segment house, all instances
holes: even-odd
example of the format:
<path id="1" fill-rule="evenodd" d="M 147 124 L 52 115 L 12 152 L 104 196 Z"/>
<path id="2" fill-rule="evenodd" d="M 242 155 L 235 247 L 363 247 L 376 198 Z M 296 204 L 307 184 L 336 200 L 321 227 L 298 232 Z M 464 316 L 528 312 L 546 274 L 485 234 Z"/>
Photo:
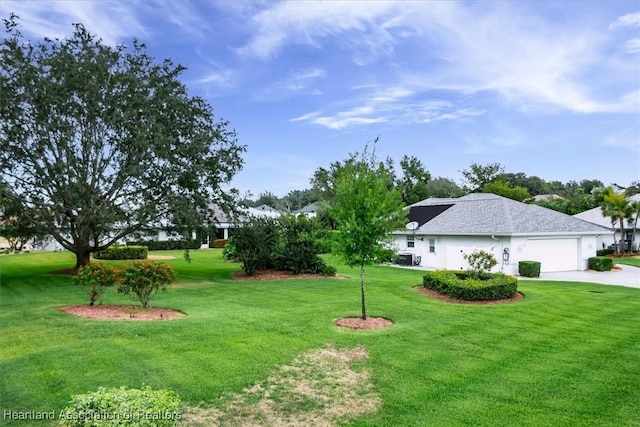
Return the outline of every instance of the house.
<path id="1" fill-rule="evenodd" d="M 322 209 L 322 206 L 320 202 L 315 202 L 310 204 L 309 204 L 294 212 L 296 214 L 300 214 L 304 215 L 309 218 L 313 218 L 317 216 L 318 212 Z"/>
<path id="2" fill-rule="evenodd" d="M 530 260 L 541 262 L 541 272 L 586 270 L 588 258 L 596 255 L 597 239 L 609 231 L 607 228 L 555 211 L 535 205 L 530 205 L 492 194 L 475 193 L 458 198 L 435 198 L 427 199 L 409 206 L 409 222 L 405 229 L 395 231 L 392 236 L 393 244 L 400 254 L 411 255 L 415 263 L 419 258 L 422 268 L 464 270 L 470 268 L 464 257 L 476 250 L 491 252 L 499 263 L 493 270 L 517 275 L 519 261 Z"/>
<path id="3" fill-rule="evenodd" d="M 615 219 L 612 224 L 612 218 L 603 215 L 601 206 L 573 215 L 573 217 L 608 228 L 609 232 L 603 235 L 597 242 L 598 248 L 607 248 L 617 243 L 621 240 L 620 231 L 619 220 Z M 623 226 L 624 238 L 627 249 L 631 248 L 634 252 L 638 250 L 638 242 L 632 242 L 634 229 L 636 229 L 636 233 L 639 237 L 640 230 L 638 226 L 634 221 L 634 218 L 625 219 Z M 640 194 L 638 194 L 627 197 L 628 201 L 633 202 L 640 201 Z"/>

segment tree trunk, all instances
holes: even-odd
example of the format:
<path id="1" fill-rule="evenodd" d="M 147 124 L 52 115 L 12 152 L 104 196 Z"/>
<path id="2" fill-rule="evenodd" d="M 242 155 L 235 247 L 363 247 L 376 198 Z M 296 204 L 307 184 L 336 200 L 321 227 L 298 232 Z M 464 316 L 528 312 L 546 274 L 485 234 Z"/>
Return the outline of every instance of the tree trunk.
<path id="1" fill-rule="evenodd" d="M 90 253 L 91 253 L 89 249 L 81 249 L 76 251 L 76 264 L 74 268 L 76 270 L 80 269 L 79 268 L 89 264 L 90 262 Z"/>
<path id="2" fill-rule="evenodd" d="M 620 240 L 620 253 L 621 255 L 625 253 L 625 246 L 624 221 L 624 217 L 620 217 L 619 222 L 620 220 L 620 235 L 621 233 Z"/>
<path id="3" fill-rule="evenodd" d="M 365 264 L 363 263 L 362 262 L 360 270 L 361 290 L 361 301 L 362 319 L 365 320 L 367 319 L 366 311 L 365 294 L 365 287 L 364 272 Z"/>

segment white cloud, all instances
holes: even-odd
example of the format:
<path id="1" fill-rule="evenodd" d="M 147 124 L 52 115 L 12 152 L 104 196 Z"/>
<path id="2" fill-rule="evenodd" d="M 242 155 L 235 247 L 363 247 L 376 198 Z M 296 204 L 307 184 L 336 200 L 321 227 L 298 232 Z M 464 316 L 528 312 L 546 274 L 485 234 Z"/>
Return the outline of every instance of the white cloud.
<path id="1" fill-rule="evenodd" d="M 610 24 L 609 29 L 616 29 L 622 27 L 640 27 L 640 12 L 634 13 L 626 14 L 617 18 L 617 20 Z"/>
<path id="2" fill-rule="evenodd" d="M 626 41 L 625 46 L 625 50 L 624 48 L 625 53 L 631 54 L 640 53 L 640 38 L 634 38 L 636 39 L 631 39 Z"/>
<path id="3" fill-rule="evenodd" d="M 2 9 L 2 15 L 7 16 L 11 13 L 18 15 L 23 30 L 27 33 L 39 37 L 62 38 L 69 35 L 73 32 L 72 23 L 82 23 L 90 33 L 97 34 L 106 44 L 113 45 L 120 43 L 133 36 L 142 37 L 146 36 L 147 32 L 136 16 L 135 8 L 126 3 L 85 1 L 81 2 L 63 1 L 13 1 L 3 0 Z"/>

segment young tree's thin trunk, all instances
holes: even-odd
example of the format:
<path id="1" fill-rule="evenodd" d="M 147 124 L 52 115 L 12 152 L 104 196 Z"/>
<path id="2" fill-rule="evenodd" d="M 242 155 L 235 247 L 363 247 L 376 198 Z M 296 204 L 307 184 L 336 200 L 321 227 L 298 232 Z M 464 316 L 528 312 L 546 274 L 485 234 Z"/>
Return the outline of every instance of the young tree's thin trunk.
<path id="1" fill-rule="evenodd" d="M 621 232 L 620 241 L 620 253 L 621 255 L 625 253 L 625 248 L 624 221 L 624 217 L 620 217 L 619 222 L 620 220 L 620 234 Z"/>
<path id="2" fill-rule="evenodd" d="M 365 292 L 365 287 L 364 272 L 365 266 L 364 261 L 361 265 L 360 271 L 361 289 L 361 303 L 362 315 L 362 319 L 365 320 L 367 319 L 366 311 Z"/>
<path id="3" fill-rule="evenodd" d="M 76 270 L 77 270 L 81 267 L 89 264 L 90 262 L 90 253 L 91 253 L 89 249 L 79 249 L 76 253 L 76 264 L 74 268 Z"/>

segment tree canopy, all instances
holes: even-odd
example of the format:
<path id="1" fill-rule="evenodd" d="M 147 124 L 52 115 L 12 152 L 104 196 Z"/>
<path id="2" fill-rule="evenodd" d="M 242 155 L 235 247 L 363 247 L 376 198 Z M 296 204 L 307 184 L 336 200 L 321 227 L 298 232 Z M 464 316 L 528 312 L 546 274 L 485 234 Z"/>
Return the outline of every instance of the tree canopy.
<path id="1" fill-rule="evenodd" d="M 78 23 L 71 37 L 66 39 L 47 39 L 33 44 L 20 33 L 17 16 L 4 21 L 6 33 L 0 46 L 0 159 L 1 178 L 7 182 L 16 198 L 33 212 L 33 218 L 45 226 L 48 233 L 64 247 L 77 255 L 77 267 L 88 263 L 90 252 L 104 249 L 117 240 L 146 228 L 170 226 L 186 234 L 206 222 L 208 205 L 213 202 L 225 205 L 238 193 L 225 187 L 243 165 L 241 154 L 246 148 L 238 144 L 236 134 L 227 121 L 215 121 L 212 109 L 203 99 L 189 95 L 185 86 L 179 79 L 185 68 L 168 60 L 158 63 L 146 52 L 146 45 L 134 40 L 131 47 L 106 45 Z"/>

